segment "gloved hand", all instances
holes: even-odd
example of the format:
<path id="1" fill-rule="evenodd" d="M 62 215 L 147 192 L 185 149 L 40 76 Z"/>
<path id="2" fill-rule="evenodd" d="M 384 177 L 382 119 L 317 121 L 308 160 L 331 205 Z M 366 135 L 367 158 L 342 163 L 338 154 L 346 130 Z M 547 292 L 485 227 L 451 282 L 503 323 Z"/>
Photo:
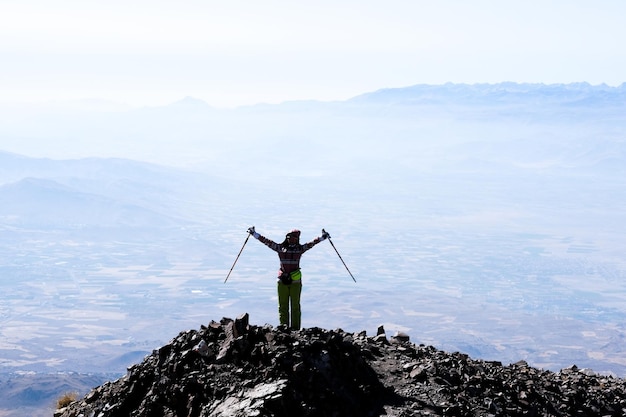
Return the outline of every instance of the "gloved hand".
<path id="1" fill-rule="evenodd" d="M 251 234 L 254 238 L 258 239 L 260 235 L 255 231 L 255 227 L 253 226 L 247 230 L 249 234 Z"/>
<path id="2" fill-rule="evenodd" d="M 322 230 L 322 239 L 325 240 L 330 238 L 331 237 L 323 228 Z"/>

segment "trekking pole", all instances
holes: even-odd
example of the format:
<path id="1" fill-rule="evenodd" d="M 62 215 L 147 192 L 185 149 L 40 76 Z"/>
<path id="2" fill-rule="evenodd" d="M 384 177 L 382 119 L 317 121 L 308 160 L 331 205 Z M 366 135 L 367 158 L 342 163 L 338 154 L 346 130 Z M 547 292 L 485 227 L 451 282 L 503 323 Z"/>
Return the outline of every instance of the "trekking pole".
<path id="1" fill-rule="evenodd" d="M 356 280 L 352 274 L 343 260 L 341 256 L 330 238 L 330 235 L 328 235 L 328 239 L 332 246 L 335 251 L 339 257 L 341 261 L 352 278 L 355 283 L 356 281 Z M 326 234 L 328 233 L 323 229 L 322 228 L 322 232 Z"/>
<path id="2" fill-rule="evenodd" d="M 235 266 L 235 265 L 241 254 L 250 236 L 250 233 L 248 233 L 248 234 L 241 249 L 238 254 L 228 274 L 224 282 L 225 284 L 228 279 L 231 273 Z"/>

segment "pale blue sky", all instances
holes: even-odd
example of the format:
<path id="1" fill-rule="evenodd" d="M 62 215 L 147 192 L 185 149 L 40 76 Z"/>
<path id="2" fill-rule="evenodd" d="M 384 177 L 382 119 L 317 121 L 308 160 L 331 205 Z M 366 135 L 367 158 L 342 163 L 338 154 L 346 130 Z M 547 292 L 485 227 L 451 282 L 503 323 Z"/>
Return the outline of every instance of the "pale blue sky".
<path id="1" fill-rule="evenodd" d="M 135 105 L 160 105 L 192 95 L 218 107 L 302 99 L 332 100 L 343 99 L 382 88 L 451 82 L 464 83 L 495 83 L 504 81 L 553 83 L 586 82 L 598 84 L 620 85 L 626 78 L 625 24 L 626 1 L 618 0 L 433 1 L 405 0 L 290 1 L 132 0 L 87 1 L 83 0 L 0 0 L 0 102 L 97 98 L 109 99 Z"/>

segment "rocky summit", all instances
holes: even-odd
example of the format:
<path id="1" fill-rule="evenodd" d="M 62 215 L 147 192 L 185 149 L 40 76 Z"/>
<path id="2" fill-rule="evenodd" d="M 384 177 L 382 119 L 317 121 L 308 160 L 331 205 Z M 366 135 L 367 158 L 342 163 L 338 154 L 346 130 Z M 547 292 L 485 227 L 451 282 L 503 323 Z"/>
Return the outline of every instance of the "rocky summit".
<path id="1" fill-rule="evenodd" d="M 381 326 L 376 335 L 310 328 L 294 331 L 284 327 L 250 325 L 248 314 L 234 319 L 224 318 L 195 330 L 182 332 L 169 343 L 154 351 L 139 364 L 131 366 L 124 377 L 97 387 L 84 397 L 56 411 L 54 417 L 104 417 L 153 416 L 157 417 L 330 416 L 337 417 L 398 416 L 626 416 L 626 380 L 600 375 L 574 366 L 557 372 L 536 369 L 523 362 L 504 366 L 498 362 L 475 360 L 462 353 L 446 353 L 431 346 L 415 345 L 402 332 L 389 337 Z"/>

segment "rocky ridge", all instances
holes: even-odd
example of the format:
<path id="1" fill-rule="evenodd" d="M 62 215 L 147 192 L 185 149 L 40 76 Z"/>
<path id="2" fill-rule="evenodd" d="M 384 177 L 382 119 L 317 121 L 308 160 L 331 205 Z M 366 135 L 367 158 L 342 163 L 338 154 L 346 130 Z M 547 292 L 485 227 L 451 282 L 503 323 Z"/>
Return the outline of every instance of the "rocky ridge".
<path id="1" fill-rule="evenodd" d="M 248 315 L 244 314 L 234 320 L 226 318 L 195 330 L 182 332 L 170 342 L 145 357 L 142 363 L 130 367 L 124 377 L 95 388 L 83 398 L 55 412 L 55 417 L 100 417 L 143 416 L 176 417 L 305 416 L 495 416 L 626 416 L 626 380 L 600 375 L 573 366 L 555 373 L 534 368 L 522 361 L 505 367 L 501 363 L 473 359 L 462 353 L 446 353 L 431 346 L 415 345 L 402 333 L 387 337 L 383 328 L 379 328 L 376 336 L 370 337 L 364 331 L 359 333 L 311 328 L 293 331 L 285 327 L 259 326 L 250 325 Z"/>

